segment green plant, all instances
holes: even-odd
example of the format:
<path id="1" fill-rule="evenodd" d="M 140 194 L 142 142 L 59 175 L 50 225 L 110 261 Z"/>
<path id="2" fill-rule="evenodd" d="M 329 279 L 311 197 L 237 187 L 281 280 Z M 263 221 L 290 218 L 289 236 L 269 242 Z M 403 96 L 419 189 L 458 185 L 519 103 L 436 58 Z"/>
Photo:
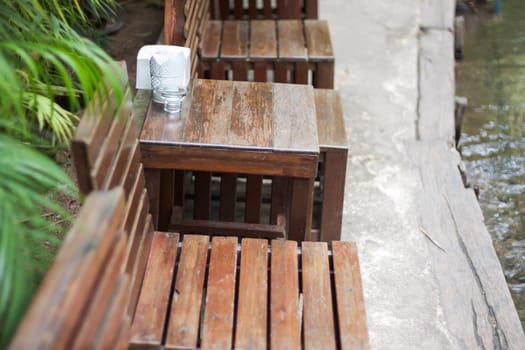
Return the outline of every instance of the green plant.
<path id="1" fill-rule="evenodd" d="M 50 194 L 54 191 L 70 194 L 76 193 L 73 183 L 59 167 L 43 153 L 58 146 L 66 145 L 74 129 L 76 116 L 71 112 L 81 107 L 81 101 L 90 100 L 96 94 L 103 94 L 112 88 L 120 99 L 124 93 L 120 89 L 118 70 L 114 68 L 112 59 L 94 43 L 80 36 L 75 29 L 90 25 L 91 20 L 84 10 L 89 5 L 91 16 L 101 14 L 114 1 L 90 0 L 19 0 L 15 1 L 2 1 L 0 8 L 0 281 L 0 348 L 5 348 L 29 302 L 47 261 L 51 261 L 51 254 L 46 245 L 58 243 L 55 234 L 59 229 L 42 214 L 52 212 L 67 218 L 67 212 L 57 204 Z M 67 101 L 68 109 L 64 108 L 56 102 L 62 99 Z"/>

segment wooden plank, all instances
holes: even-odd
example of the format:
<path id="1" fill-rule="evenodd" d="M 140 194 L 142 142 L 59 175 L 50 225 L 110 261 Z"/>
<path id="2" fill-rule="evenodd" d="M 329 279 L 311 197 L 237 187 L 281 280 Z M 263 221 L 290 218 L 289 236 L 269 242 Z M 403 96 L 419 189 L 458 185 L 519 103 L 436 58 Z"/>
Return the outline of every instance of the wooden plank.
<path id="1" fill-rule="evenodd" d="M 138 172 L 140 168 L 140 163 L 141 159 L 140 149 L 136 141 L 130 150 L 130 154 L 126 163 L 122 170 L 121 175 L 120 181 L 117 182 L 117 185 L 123 186 L 127 197 L 131 190 L 136 177 L 140 175 Z"/>
<path id="2" fill-rule="evenodd" d="M 249 0 L 248 5 L 248 15 L 250 19 L 257 19 L 258 17 L 257 0 Z"/>
<path id="3" fill-rule="evenodd" d="M 172 302 L 166 342 L 166 349 L 189 348 L 195 348 L 197 344 L 202 297 L 208 250 L 209 236 L 187 235 L 184 239 L 181 251 L 180 261 L 178 267 L 175 285 L 172 296 Z"/>
<path id="4" fill-rule="evenodd" d="M 294 178 L 290 180 L 291 186 L 291 196 L 289 212 L 289 220 L 287 224 L 288 230 L 288 238 L 292 240 L 300 241 L 312 239 L 311 234 L 313 200 L 313 179 L 308 179 Z"/>
<path id="5" fill-rule="evenodd" d="M 339 92 L 334 90 L 324 89 L 314 89 L 316 109 L 318 135 L 319 139 L 319 144 L 321 148 L 326 147 L 348 149 L 345 124 Z"/>
<path id="6" fill-rule="evenodd" d="M 310 84 L 309 75 L 309 64 L 306 62 L 295 62 L 293 65 L 294 69 L 292 77 L 293 77 L 292 82 L 292 83 L 299 84 Z M 312 84 L 313 86 L 317 87 L 316 85 Z"/>
<path id="7" fill-rule="evenodd" d="M 121 231 L 116 238 L 116 243 L 112 252 L 107 265 L 104 269 L 96 288 L 91 304 L 98 306 L 88 308 L 80 326 L 80 328 L 75 336 L 74 342 L 72 348 L 87 348 L 92 342 L 96 334 L 99 325 L 103 320 L 105 312 L 109 307 L 110 302 L 116 287 L 116 283 L 123 264 L 126 250 L 127 241 L 127 237 L 124 231 Z"/>
<path id="8" fill-rule="evenodd" d="M 279 59 L 287 61 L 307 61 L 307 53 L 305 47 L 305 41 L 303 31 L 303 25 L 301 21 L 297 20 L 277 20 L 278 30 L 278 50 Z"/>
<path id="9" fill-rule="evenodd" d="M 328 257 L 328 248 L 326 242 L 302 242 L 302 278 L 304 301 L 304 349 L 336 349 L 336 336 L 335 331 L 332 294 L 331 294 L 329 262 Z"/>
<path id="10" fill-rule="evenodd" d="M 243 0 L 234 0 L 234 6 L 233 10 L 235 19 L 237 19 L 238 20 L 243 18 L 244 8 L 243 4 Z"/>
<path id="11" fill-rule="evenodd" d="M 315 67 L 313 81 L 313 86 L 320 89 L 334 89 L 334 62 L 318 62 L 314 64 Z"/>
<path id="12" fill-rule="evenodd" d="M 266 240 L 252 239 L 243 239 L 242 243 L 240 273 L 239 289 L 237 310 L 235 344 L 235 349 L 266 349 L 267 333 L 267 317 L 268 251 L 268 245 Z"/>
<path id="13" fill-rule="evenodd" d="M 302 1 L 296 0 L 277 0 L 277 14 L 279 19 L 294 19 L 298 20 L 302 19 L 302 17 L 300 5 Z"/>
<path id="14" fill-rule="evenodd" d="M 299 305 L 299 283 L 297 243 L 293 241 L 277 240 L 273 240 L 271 244 L 272 251 L 271 256 L 271 295 L 270 309 L 271 325 L 270 332 L 271 348 L 276 349 L 300 349 L 301 345 L 301 323 Z"/>
<path id="15" fill-rule="evenodd" d="M 190 113 L 190 117 L 185 125 L 183 130 L 184 136 L 184 140 L 189 143 L 202 144 L 202 143 L 222 145 L 228 142 L 229 127 L 231 123 L 232 105 L 233 83 L 229 81 L 208 81 L 196 80 L 194 84 L 192 96 L 192 101 Z"/>
<path id="16" fill-rule="evenodd" d="M 289 195 L 288 178 L 284 177 L 279 177 L 277 176 L 272 178 L 271 201 L 272 199 L 271 206 L 270 223 L 274 224 L 277 223 L 277 219 L 278 215 L 283 215 L 284 217 L 288 217 L 288 213 L 289 203 L 288 205 Z"/>
<path id="17" fill-rule="evenodd" d="M 342 349 L 370 349 L 367 329 L 365 305 L 357 250 L 356 243 L 335 241 L 332 244 L 335 286 L 337 313 L 339 329 L 340 344 Z"/>
<path id="18" fill-rule="evenodd" d="M 160 190 L 160 169 L 145 168 L 144 171 L 148 196 L 150 203 L 150 212 L 152 216 L 153 222 L 154 227 L 158 227 L 159 204 Z"/>
<path id="19" fill-rule="evenodd" d="M 194 208 L 194 218 L 197 219 L 205 220 L 210 218 L 211 210 L 211 172 L 194 172 L 195 179 L 195 183 L 194 187 L 195 191 Z"/>
<path id="20" fill-rule="evenodd" d="M 108 193 L 94 193 L 88 197 L 74 224 L 66 238 L 52 266 L 38 290 L 31 306 L 24 317 L 10 346 L 14 349 L 56 348 L 65 347 L 70 335 L 76 332 L 79 321 L 82 315 L 82 309 L 77 305 L 84 305 L 90 298 L 92 294 L 92 289 L 96 284 L 96 278 L 105 261 L 104 257 L 107 255 L 122 222 L 122 214 L 124 210 L 124 195 L 122 189 L 116 189 Z M 44 334 L 47 336 L 27 336 Z"/>
<path id="21" fill-rule="evenodd" d="M 184 12 L 184 1 L 179 1 L 165 0 L 164 3 L 165 8 L 164 11 L 164 44 L 169 45 L 175 45 L 184 46 L 184 23 L 185 19 Z"/>
<path id="22" fill-rule="evenodd" d="M 327 21 L 323 20 L 304 20 L 304 28 L 309 61 L 323 61 L 327 60 L 332 61 L 334 60 L 334 55 Z"/>
<path id="23" fill-rule="evenodd" d="M 254 79 L 252 79 L 256 82 L 266 82 L 268 78 L 267 79 L 267 74 L 269 70 L 271 70 L 272 65 L 267 62 L 263 62 L 257 61 L 258 62 L 254 62 L 253 67 L 254 65 Z"/>
<path id="24" fill-rule="evenodd" d="M 212 241 L 212 246 L 208 274 L 206 299 L 203 324 L 202 327 L 202 340 L 201 347 L 204 349 L 232 349 L 235 294 L 235 289 L 237 258 L 237 238 L 229 237 L 214 237 Z"/>
<path id="25" fill-rule="evenodd" d="M 250 50 L 249 55 L 250 59 L 256 60 L 260 59 L 265 60 L 274 60 L 277 58 L 276 21 L 272 20 L 258 20 L 250 22 Z"/>
<path id="26" fill-rule="evenodd" d="M 221 58 L 232 59 L 246 59 L 248 56 L 248 35 L 249 23 L 246 21 L 224 21 L 223 28 L 221 54 Z"/>
<path id="27" fill-rule="evenodd" d="M 257 175 L 247 175 L 246 190 L 245 213 L 245 223 L 259 223 L 261 218 L 262 192 L 262 184 L 263 176 Z"/>
<path id="28" fill-rule="evenodd" d="M 319 150 L 317 128 L 315 100 L 312 86 L 303 86 L 284 84 L 273 84 L 273 123 L 272 127 L 273 133 L 273 145 L 275 149 L 300 150 L 306 150 L 316 152 Z"/>
<path id="29" fill-rule="evenodd" d="M 126 254 L 125 265 L 125 271 L 128 273 L 132 273 L 133 270 L 136 263 L 138 254 L 139 254 L 143 231 L 144 224 L 145 222 L 149 207 L 147 199 L 147 195 L 145 190 L 143 190 L 140 199 L 136 216 L 133 223 L 132 228 L 128 234 L 129 236 L 128 246 Z"/>
<path id="30" fill-rule="evenodd" d="M 160 187 L 159 210 L 159 225 L 158 223 L 159 230 L 167 230 L 170 220 L 172 214 L 172 210 L 174 202 L 174 171 L 170 169 L 161 169 Z"/>
<path id="31" fill-rule="evenodd" d="M 118 339 L 117 339 L 122 323 L 126 316 L 125 314 L 126 308 L 129 302 L 129 286 L 130 280 L 129 275 L 123 274 L 118 278 L 117 287 L 110 307 L 106 311 L 106 316 L 104 321 L 98 324 L 99 328 L 92 344 L 92 348 L 97 349 L 113 349 Z"/>
<path id="32" fill-rule="evenodd" d="M 208 21 L 201 43 L 200 50 L 202 59 L 217 59 L 219 56 L 219 50 L 221 45 L 222 37 L 222 21 Z"/>
<path id="33" fill-rule="evenodd" d="M 262 1 L 263 5 L 263 18 L 266 19 L 272 19 L 273 15 L 272 0 L 264 0 Z"/>
<path id="34" fill-rule="evenodd" d="M 324 155 L 322 186 L 321 213 L 320 240 L 328 242 L 341 239 L 341 234 L 345 189 L 346 173 L 346 168 L 348 155 L 346 150 L 337 150 L 327 150 Z"/>
<path id="35" fill-rule="evenodd" d="M 169 230 L 184 233 L 196 233 L 214 235 L 243 236 L 241 237 L 261 237 L 273 239 L 276 238 L 285 238 L 285 227 L 281 226 L 278 221 L 276 225 L 258 224 L 242 223 L 227 221 L 203 220 L 179 219 L 169 226 Z"/>
<path id="36" fill-rule="evenodd" d="M 175 266 L 179 236 L 177 233 L 155 232 L 152 243 L 142 287 L 135 314 L 133 321 L 131 332 L 130 344 L 131 348 L 161 346 L 163 333 L 169 305 L 168 304 L 171 291 L 172 282 Z"/>
<path id="37" fill-rule="evenodd" d="M 235 213 L 236 209 L 237 183 L 237 174 L 232 174 L 226 173 L 221 176 L 220 204 L 220 219 L 226 221 L 234 221 Z"/>
<path id="38" fill-rule="evenodd" d="M 302 152 L 298 149 L 296 153 L 286 152 L 277 152 L 253 147 L 253 152 L 248 152 L 251 147 L 239 148 L 241 151 L 225 147 L 189 147 L 177 148 L 177 152 L 173 152 L 170 148 L 162 144 L 146 143 L 141 145 L 142 159 L 146 167 L 155 168 L 171 168 L 185 170 L 224 172 L 278 176 L 307 177 L 314 177 L 317 172 L 317 163 L 319 155 L 318 151 Z M 280 130 L 279 133 L 286 133 L 288 130 Z"/>
<path id="39" fill-rule="evenodd" d="M 238 81 L 247 81 L 248 79 L 247 68 L 248 66 L 246 60 L 237 60 L 232 63 L 233 73 L 233 80 Z"/>
<path id="40" fill-rule="evenodd" d="M 231 124 L 229 131 L 229 144 L 243 146 L 270 147 L 272 136 L 272 118 L 276 118 L 272 113 L 273 90 L 271 84 L 249 83 L 242 83 L 238 82 L 233 85 L 232 113 Z"/>
<path id="41" fill-rule="evenodd" d="M 318 1 L 316 0 L 304 0 L 305 13 L 305 17 L 309 19 L 317 19 L 318 17 Z"/>
<path id="42" fill-rule="evenodd" d="M 124 230 L 129 233 L 131 230 L 139 208 L 140 198 L 141 197 L 145 187 L 145 180 L 142 165 L 140 165 L 139 174 L 127 198 L 126 212 L 124 218 Z"/>

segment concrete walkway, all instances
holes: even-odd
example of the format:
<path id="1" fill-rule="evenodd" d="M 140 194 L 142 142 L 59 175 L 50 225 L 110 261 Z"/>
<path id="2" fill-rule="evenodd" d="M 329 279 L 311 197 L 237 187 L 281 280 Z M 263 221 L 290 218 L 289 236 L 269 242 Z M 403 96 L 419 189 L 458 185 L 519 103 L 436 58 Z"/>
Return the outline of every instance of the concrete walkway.
<path id="1" fill-rule="evenodd" d="M 341 91 L 350 149 L 346 186 L 343 239 L 357 241 L 359 250 L 372 349 L 525 349 L 525 338 L 476 200 L 471 190 L 464 189 L 458 169 L 460 157 L 451 146 L 454 128 L 453 118 L 454 76 L 452 21 L 455 1 L 449 0 L 409 0 L 397 1 L 319 0 L 320 18 L 328 20 L 336 56 L 336 88 Z"/>

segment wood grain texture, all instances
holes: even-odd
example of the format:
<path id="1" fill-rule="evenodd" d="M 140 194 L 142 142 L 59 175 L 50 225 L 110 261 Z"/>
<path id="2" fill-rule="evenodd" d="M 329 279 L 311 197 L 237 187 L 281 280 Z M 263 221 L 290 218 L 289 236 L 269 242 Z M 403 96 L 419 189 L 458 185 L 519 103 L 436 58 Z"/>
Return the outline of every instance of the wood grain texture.
<path id="1" fill-rule="evenodd" d="M 236 59 L 246 59 L 248 54 L 248 33 L 249 25 L 247 21 L 224 21 L 223 26 L 221 58 Z"/>
<path id="2" fill-rule="evenodd" d="M 177 272 L 175 285 L 172 296 L 172 302 L 166 342 L 166 349 L 189 348 L 195 348 L 197 345 L 199 324 L 203 289 L 208 250 L 209 236 L 187 235 L 184 239 L 184 243 L 182 247 L 180 260 Z"/>
<path id="3" fill-rule="evenodd" d="M 334 55 L 327 21 L 323 20 L 304 20 L 304 27 L 306 43 L 308 50 L 308 57 L 310 61 L 320 61 L 327 60 L 334 61 Z"/>
<path id="4" fill-rule="evenodd" d="M 268 256 L 268 244 L 266 240 L 250 239 L 244 239 L 242 242 L 239 289 L 236 323 L 235 349 L 266 349 L 267 333 L 267 320 Z"/>
<path id="5" fill-rule="evenodd" d="M 265 60 L 275 60 L 277 57 L 276 22 L 272 20 L 259 20 L 250 22 L 250 48 L 249 57 L 254 60 L 262 59 Z"/>
<path id="6" fill-rule="evenodd" d="M 105 257 L 110 253 L 121 224 L 124 207 L 124 195 L 121 189 L 116 189 L 108 193 L 96 193 L 88 197 L 73 226 L 69 232 L 52 266 L 38 290 L 31 306 L 24 317 L 10 346 L 14 349 L 26 349 L 47 348 L 61 349 L 67 346 L 67 342 L 78 330 L 79 322 L 82 317 L 83 307 L 89 301 L 93 294 L 93 288 L 98 284 L 97 277 L 106 261 Z"/>
<path id="7" fill-rule="evenodd" d="M 319 145 L 321 149 L 329 147 L 332 148 L 337 148 L 348 149 L 346 131 L 340 96 L 338 91 L 326 89 L 314 89 L 315 101 L 316 106 L 317 126 L 319 141 Z"/>
<path id="8" fill-rule="evenodd" d="M 206 299 L 202 332 L 202 340 L 201 347 L 204 349 L 232 349 L 233 335 L 236 272 L 237 262 L 237 239 L 230 237 L 214 237 L 212 241 L 212 246 L 208 274 Z"/>
<path id="9" fill-rule="evenodd" d="M 302 19 L 301 7 L 302 1 L 296 0 L 277 0 L 277 14 L 279 19 Z"/>
<path id="10" fill-rule="evenodd" d="M 365 305 L 360 272 L 359 260 L 355 243 L 335 241 L 332 243 L 336 302 L 339 329 L 338 333 L 342 349 L 370 349 L 367 329 Z"/>
<path id="11" fill-rule="evenodd" d="M 301 21 L 293 20 L 281 20 L 277 22 L 278 28 L 279 58 L 288 61 L 307 61 L 307 53 L 305 47 L 305 40 L 303 32 L 303 25 Z"/>
<path id="12" fill-rule="evenodd" d="M 192 233 L 207 234 L 216 236 L 221 235 L 231 236 L 269 238 L 269 239 L 280 238 L 285 238 L 286 230 L 285 226 L 278 223 L 269 225 L 265 224 L 258 224 L 239 222 L 207 220 L 185 219 L 179 219 L 169 225 L 169 230 L 184 233 Z"/>
<path id="13" fill-rule="evenodd" d="M 346 150 L 334 149 L 324 152 L 323 174 L 322 181 L 321 217 L 320 236 L 320 240 L 328 242 L 341 239 L 342 218 L 343 216 L 347 161 L 348 155 Z"/>
<path id="14" fill-rule="evenodd" d="M 304 299 L 304 349 L 336 349 L 336 339 L 330 280 L 330 275 L 327 244 L 323 242 L 302 242 L 302 279 Z"/>
<path id="15" fill-rule="evenodd" d="M 236 209 L 237 187 L 237 174 L 224 174 L 221 176 L 220 193 L 220 213 L 219 215 L 221 220 L 226 221 L 233 221 L 234 219 Z"/>
<path id="16" fill-rule="evenodd" d="M 299 305 L 299 284 L 297 243 L 292 241 L 278 240 L 273 240 L 271 243 L 272 252 L 271 257 L 271 289 L 270 298 L 271 335 L 270 340 L 272 349 L 299 349 L 301 346 L 301 325 Z"/>
<path id="17" fill-rule="evenodd" d="M 179 235 L 175 233 L 156 232 L 154 235 L 141 291 L 132 325 L 130 343 L 131 348 L 137 348 L 149 346 L 161 346 L 164 327 L 169 308 L 169 298 L 175 266 Z"/>
<path id="18" fill-rule="evenodd" d="M 217 59 L 219 56 L 219 51 L 222 39 L 222 21 L 212 20 L 213 21 L 208 21 L 203 37 L 206 40 L 202 40 L 200 48 L 201 56 L 204 59 Z"/>

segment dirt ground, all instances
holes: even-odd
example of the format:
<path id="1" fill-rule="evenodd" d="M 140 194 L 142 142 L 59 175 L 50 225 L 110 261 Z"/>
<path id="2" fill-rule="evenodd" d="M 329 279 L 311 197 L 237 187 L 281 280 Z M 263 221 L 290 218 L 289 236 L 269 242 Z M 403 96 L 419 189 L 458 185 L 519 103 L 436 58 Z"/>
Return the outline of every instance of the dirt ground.
<path id="1" fill-rule="evenodd" d="M 116 33 L 109 35 L 107 52 L 116 60 L 125 60 L 127 64 L 130 85 L 133 89 L 135 84 L 136 64 L 136 57 L 139 49 L 144 45 L 156 43 L 160 33 L 163 22 L 163 0 L 128 0 L 120 2 L 120 7 L 117 12 L 118 17 L 123 26 Z"/>

